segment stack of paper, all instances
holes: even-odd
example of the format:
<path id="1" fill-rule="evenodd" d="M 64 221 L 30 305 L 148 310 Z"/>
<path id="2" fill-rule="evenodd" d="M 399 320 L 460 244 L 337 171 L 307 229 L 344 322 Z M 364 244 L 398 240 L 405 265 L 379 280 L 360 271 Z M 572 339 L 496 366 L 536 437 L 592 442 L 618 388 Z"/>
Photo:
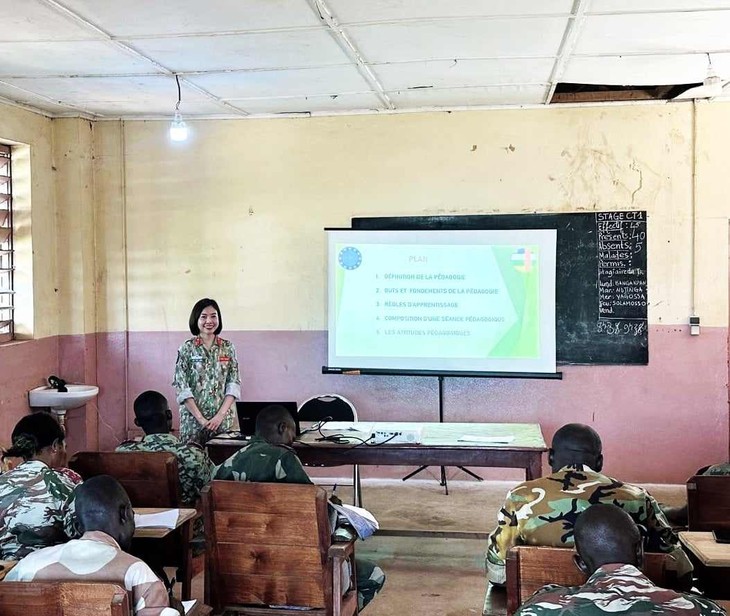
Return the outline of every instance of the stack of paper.
<path id="1" fill-rule="evenodd" d="M 178 509 L 168 509 L 158 513 L 144 514 L 134 513 L 135 528 L 163 528 L 174 529 L 176 528 L 180 510 Z"/>
<path id="2" fill-rule="evenodd" d="M 346 504 L 339 505 L 335 504 L 330 501 L 330 506 L 353 527 L 361 539 L 371 536 L 379 527 L 378 522 L 370 512 L 365 509 Z"/>

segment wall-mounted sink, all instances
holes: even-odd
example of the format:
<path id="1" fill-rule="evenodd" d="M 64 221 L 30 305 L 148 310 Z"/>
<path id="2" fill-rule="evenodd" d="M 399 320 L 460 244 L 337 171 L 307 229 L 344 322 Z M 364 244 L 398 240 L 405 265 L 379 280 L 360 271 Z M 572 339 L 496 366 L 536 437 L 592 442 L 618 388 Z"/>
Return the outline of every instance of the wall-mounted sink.
<path id="1" fill-rule="evenodd" d="M 99 390 L 98 386 L 77 384 L 66 384 L 68 392 L 61 392 L 48 386 L 39 387 L 29 391 L 29 405 L 32 407 L 49 407 L 58 414 L 65 414 L 65 410 L 76 408 L 82 406 L 87 402 L 98 395 Z"/>
<path id="2" fill-rule="evenodd" d="M 32 407 L 50 407 L 52 412 L 55 414 L 63 430 L 65 431 L 65 417 L 67 410 L 82 406 L 90 400 L 98 395 L 99 388 L 93 385 L 73 384 L 66 384 L 67 392 L 60 392 L 56 389 L 48 386 L 38 387 L 28 392 L 29 404 Z"/>

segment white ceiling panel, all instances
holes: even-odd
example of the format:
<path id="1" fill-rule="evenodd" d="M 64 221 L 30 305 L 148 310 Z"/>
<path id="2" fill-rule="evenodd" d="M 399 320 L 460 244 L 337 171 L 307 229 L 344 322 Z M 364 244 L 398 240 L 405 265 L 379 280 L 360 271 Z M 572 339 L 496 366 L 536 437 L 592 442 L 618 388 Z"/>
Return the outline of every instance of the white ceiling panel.
<path id="1" fill-rule="evenodd" d="M 354 66 L 350 65 L 296 70 L 262 71 L 228 73 L 219 73 L 203 75 L 193 75 L 186 79 L 223 99 L 258 98 L 267 98 L 288 96 L 331 95 L 348 92 L 369 92 L 369 86 Z"/>
<path id="2" fill-rule="evenodd" d="M 730 10 L 724 11 L 627 15 L 591 16 L 586 18 L 574 52 L 579 55 L 591 55 L 606 54 L 619 55 L 631 53 L 692 52 L 730 50 Z"/>
<path id="3" fill-rule="evenodd" d="M 668 11 L 681 11 L 717 9 L 730 9 L 730 2 L 726 0 L 592 0 L 587 7 L 587 14 L 602 13 L 620 13 Z"/>
<path id="4" fill-rule="evenodd" d="M 75 42 L 31 43 L 18 43 L 11 45 L 0 44 L 0 76 L 34 76 L 94 74 L 148 73 L 154 71 L 152 64 L 128 53 L 112 43 L 103 41 L 79 41 Z"/>
<path id="5" fill-rule="evenodd" d="M 235 69 L 262 69 L 319 66 L 335 65 L 345 63 L 348 59 L 328 32 L 324 29 L 318 30 L 224 36 L 213 36 L 185 38 L 142 39 L 133 41 L 134 47 L 174 71 L 217 71 Z"/>
<path id="6" fill-rule="evenodd" d="M 567 22 L 567 18 L 542 18 L 538 19 L 455 20 L 435 22 L 418 22 L 406 24 L 384 24 L 368 26 L 354 26 L 347 28 L 356 45 L 370 62 L 378 63 L 419 60 L 518 57 L 551 57 L 557 53 Z"/>
<path id="7" fill-rule="evenodd" d="M 477 86 L 487 84 L 548 83 L 555 60 L 551 58 L 533 59 L 449 60 L 380 64 L 371 67 L 385 88 L 389 90 L 404 89 L 422 86 L 431 86 L 437 88 L 448 87 Z"/>
<path id="8" fill-rule="evenodd" d="M 573 0 L 403 0 L 329 0 L 328 4 L 339 21 L 344 24 L 362 22 L 451 18 L 458 17 L 570 14 Z"/>
<path id="9" fill-rule="evenodd" d="M 81 40 L 98 38 L 98 36 L 83 26 L 78 24 L 72 19 L 58 12 L 39 0 L 3 0 L 0 4 L 0 11 L 2 15 L 2 27 L 0 27 L 0 42 L 11 41 Z"/>
<path id="10" fill-rule="evenodd" d="M 0 94 L 57 115 L 77 114 L 79 107 L 92 113 L 123 117 L 169 117 L 178 93 L 169 71 L 181 73 L 183 85 L 182 111 L 185 115 L 230 116 L 240 107 L 254 114 L 307 112 L 340 113 L 385 109 L 377 93 L 386 90 L 399 111 L 418 108 L 540 104 L 559 82 L 649 86 L 702 81 L 706 72 L 706 52 L 711 52 L 716 71 L 725 81 L 730 79 L 730 0 L 557 0 L 210 0 L 21 0 L 0 0 L 0 78 L 18 87 L 0 84 Z M 320 3 L 343 27 L 321 20 L 312 7 Z M 569 24 L 574 38 L 559 57 Z M 573 21 L 571 12 L 580 6 L 586 17 Z M 141 55 L 123 51 L 125 43 Z"/>
<path id="11" fill-rule="evenodd" d="M 70 111 L 68 106 L 49 101 L 25 91 L 19 89 L 10 85 L 0 82 L 0 100 L 3 99 L 13 103 L 21 103 L 29 106 L 35 109 L 55 115 L 62 115 Z"/>
<path id="12" fill-rule="evenodd" d="M 156 35 L 166 35 L 256 30 L 261 29 L 319 26 L 320 22 L 304 0 L 207 0 L 203 3 L 198 0 L 176 0 L 172 3 L 157 0 L 64 0 L 66 6 L 107 31 L 117 36 Z"/>
<path id="13" fill-rule="evenodd" d="M 236 100 L 234 105 L 252 114 L 279 113 L 336 112 L 343 112 L 361 110 L 383 110 L 383 105 L 375 95 L 368 93 L 360 94 L 345 94 L 338 96 L 319 96 L 265 99 Z"/>
<path id="14" fill-rule="evenodd" d="M 531 85 L 527 86 L 505 86 L 447 89 L 423 89 L 388 92 L 388 95 L 398 108 L 419 107 L 444 107 L 467 106 L 502 105 L 533 105 L 542 104 L 545 100 L 548 89 L 547 85 Z"/>
<path id="15" fill-rule="evenodd" d="M 706 56 L 702 54 L 692 54 L 690 55 L 602 57 L 575 57 L 570 59 L 564 71 L 562 81 L 570 83 L 623 85 L 656 85 L 683 84 L 701 82 L 706 76 L 708 65 Z M 730 78 L 730 53 L 713 55 L 713 66 L 718 74 Z"/>

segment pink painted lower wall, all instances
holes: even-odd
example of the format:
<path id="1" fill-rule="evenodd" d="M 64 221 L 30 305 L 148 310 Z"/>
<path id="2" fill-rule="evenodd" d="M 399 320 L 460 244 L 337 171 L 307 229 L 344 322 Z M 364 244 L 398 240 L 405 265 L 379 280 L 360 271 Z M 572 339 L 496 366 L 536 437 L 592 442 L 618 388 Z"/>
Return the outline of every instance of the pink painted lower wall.
<path id="1" fill-rule="evenodd" d="M 562 366 L 563 380 L 471 379 L 448 378 L 445 383 L 445 421 L 540 422 L 547 440 L 564 423 L 579 422 L 590 424 L 603 436 L 606 472 L 631 482 L 681 483 L 700 466 L 728 459 L 728 331 L 724 328 L 703 328 L 701 337 L 690 337 L 684 327 L 651 326 L 649 366 Z M 243 382 L 244 399 L 288 399 L 300 401 L 317 394 L 336 391 L 353 401 L 362 420 L 438 421 L 437 379 L 425 377 L 332 376 L 320 374 L 326 358 L 326 332 L 265 331 L 259 332 L 223 332 L 237 347 Z M 156 389 L 167 395 L 174 409 L 174 393 L 171 383 L 177 347 L 188 335 L 184 332 L 129 333 L 125 347 L 124 334 L 97 334 L 98 379 L 102 391 L 99 398 L 99 448 L 113 448 L 124 436 L 124 426 L 133 424 L 122 416 L 125 388 L 128 393 L 127 418 L 131 417 L 131 403 L 136 395 L 146 389 Z M 124 353 L 128 353 L 128 384 L 124 379 Z M 500 476 L 512 479 L 520 476 L 505 470 Z M 389 469 L 388 476 L 399 476 Z"/>
<path id="2" fill-rule="evenodd" d="M 626 480 L 640 482 L 681 483 L 698 467 L 728 458 L 727 329 L 704 327 L 700 337 L 689 337 L 685 327 L 654 327 L 650 331 L 650 364 L 646 366 L 565 366 L 563 381 L 496 379 L 447 379 L 445 383 L 445 420 L 455 421 L 539 422 L 548 440 L 560 425 L 574 420 L 595 426 L 603 438 L 607 472 Z M 27 390 L 43 384 L 48 375 L 55 373 L 70 381 L 97 382 L 101 392 L 95 403 L 68 413 L 68 451 L 84 449 L 112 449 L 127 436 L 132 425 L 131 402 L 144 389 L 158 389 L 168 396 L 174 408 L 174 391 L 170 385 L 177 347 L 187 337 L 184 332 L 154 333 L 116 333 L 53 337 L 0 346 L 0 444 L 7 445 L 15 423 L 28 411 Z M 227 332 L 238 349 L 245 399 L 288 399 L 300 401 L 319 393 L 338 392 L 352 400 L 363 420 L 437 421 L 438 404 L 436 379 L 424 377 L 333 376 L 320 374 L 326 355 L 326 332 Z M 402 469 L 368 468 L 365 474 L 400 477 Z M 485 477 L 520 478 L 514 471 L 486 471 Z"/>
<path id="3" fill-rule="evenodd" d="M 57 371 L 59 353 L 57 336 L 34 340 L 21 341 L 0 345 L 0 445 L 6 447 L 10 445 L 10 439 L 14 426 L 21 417 L 30 412 L 27 393 L 31 389 L 46 384 L 46 378 Z"/>

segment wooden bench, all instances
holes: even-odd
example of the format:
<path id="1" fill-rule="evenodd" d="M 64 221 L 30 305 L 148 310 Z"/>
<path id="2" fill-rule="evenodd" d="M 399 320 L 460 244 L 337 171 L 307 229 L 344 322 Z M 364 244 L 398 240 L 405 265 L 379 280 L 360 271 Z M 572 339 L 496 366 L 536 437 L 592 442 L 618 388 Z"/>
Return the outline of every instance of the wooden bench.
<path id="1" fill-rule="evenodd" d="M 688 531 L 710 531 L 718 529 L 730 529 L 730 476 L 712 475 L 695 475 L 686 482 L 688 509 Z"/>
<path id="2" fill-rule="evenodd" d="M 513 614 L 525 600 L 532 596 L 539 589 L 548 584 L 557 584 L 561 586 L 580 586 L 586 582 L 587 576 L 576 567 L 573 558 L 575 551 L 571 548 L 563 548 L 536 546 L 517 546 L 509 550 L 506 567 L 507 589 L 507 614 Z M 675 571 L 670 568 L 674 558 L 667 554 L 645 553 L 642 571 L 653 583 L 666 588 L 675 587 L 677 580 Z"/>
<path id="3" fill-rule="evenodd" d="M 36 582 L 1 582 L 0 587 L 0 616 L 18 616 L 23 614 L 51 616 L 132 616 L 127 592 L 119 585 L 107 583 Z"/>
<path id="4" fill-rule="evenodd" d="M 208 554 L 205 581 L 205 602 L 213 607 L 215 614 L 227 609 L 250 615 L 276 614 L 302 616 L 301 607 L 311 608 L 305 613 L 314 616 L 349 616 L 357 613 L 357 594 L 355 588 L 354 541 L 332 544 L 325 489 L 310 485 L 213 481 L 202 492 Z M 345 560 L 350 562 L 350 585 L 343 589 L 341 572 Z"/>

